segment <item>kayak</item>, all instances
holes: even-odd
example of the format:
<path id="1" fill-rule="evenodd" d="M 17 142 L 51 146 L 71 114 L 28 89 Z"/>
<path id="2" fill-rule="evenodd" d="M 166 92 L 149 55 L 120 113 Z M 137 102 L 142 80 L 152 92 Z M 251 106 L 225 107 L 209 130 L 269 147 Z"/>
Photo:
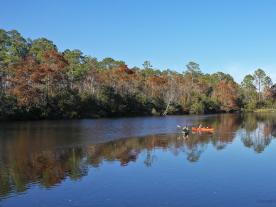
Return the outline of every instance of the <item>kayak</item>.
<path id="1" fill-rule="evenodd" d="M 214 128 L 200 128 L 192 127 L 192 131 L 203 132 L 213 132 L 214 130 Z"/>
<path id="2" fill-rule="evenodd" d="M 214 128 L 200 128 L 192 127 L 192 131 L 205 132 L 213 132 L 214 130 Z"/>

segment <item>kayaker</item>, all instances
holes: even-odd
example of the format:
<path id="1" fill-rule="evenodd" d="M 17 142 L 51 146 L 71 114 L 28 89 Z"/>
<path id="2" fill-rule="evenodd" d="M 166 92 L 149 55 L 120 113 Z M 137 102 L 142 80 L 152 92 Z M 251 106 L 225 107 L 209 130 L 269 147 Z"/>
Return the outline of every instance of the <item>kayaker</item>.
<path id="1" fill-rule="evenodd" d="M 202 128 L 202 124 L 201 123 L 198 127 L 199 129 Z"/>
<path id="2" fill-rule="evenodd" d="M 182 131 L 186 134 L 190 133 L 189 132 L 189 130 L 188 126 L 186 126 L 182 128 Z"/>

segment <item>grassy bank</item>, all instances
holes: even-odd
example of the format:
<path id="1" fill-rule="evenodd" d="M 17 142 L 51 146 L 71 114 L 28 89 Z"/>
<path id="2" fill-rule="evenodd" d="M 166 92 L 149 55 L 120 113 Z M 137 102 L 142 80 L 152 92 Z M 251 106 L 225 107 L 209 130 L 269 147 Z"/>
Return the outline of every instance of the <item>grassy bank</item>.
<path id="1" fill-rule="evenodd" d="M 276 109 L 270 108 L 265 108 L 261 109 L 257 109 L 253 111 L 256 113 L 275 113 L 276 111 Z"/>

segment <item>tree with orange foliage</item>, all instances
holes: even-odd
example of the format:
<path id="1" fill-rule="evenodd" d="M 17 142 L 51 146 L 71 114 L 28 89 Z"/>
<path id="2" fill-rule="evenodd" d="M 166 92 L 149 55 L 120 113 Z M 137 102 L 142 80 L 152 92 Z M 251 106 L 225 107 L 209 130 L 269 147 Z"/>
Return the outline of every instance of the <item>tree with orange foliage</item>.
<path id="1" fill-rule="evenodd" d="M 43 38 L 39 38 L 35 40 L 26 40 L 16 31 L 0 30 L 0 120 L 4 114 L 17 114 L 26 113 L 28 118 L 32 113 L 32 109 L 37 112 L 39 118 L 54 118 L 91 117 L 136 115 L 169 114 L 178 114 L 191 113 L 196 114 L 234 111 L 251 109 L 253 110 L 257 107 L 272 107 L 276 105 L 275 97 L 276 91 L 272 84 L 272 80 L 260 69 L 254 72 L 254 76 L 246 75 L 240 87 L 231 75 L 220 72 L 212 74 L 205 74 L 201 72 L 199 64 L 195 62 L 189 62 L 184 73 L 168 70 L 159 70 L 154 68 L 149 61 L 145 61 L 142 68 L 137 67 L 129 68 L 124 61 L 118 60 L 108 57 L 99 61 L 95 58 L 85 55 L 79 50 L 67 50 L 59 52 L 56 45 L 50 40 Z"/>
<path id="2" fill-rule="evenodd" d="M 51 51 L 44 54 L 45 61 L 39 63 L 34 57 L 30 56 L 25 59 L 22 63 L 13 69 L 15 75 L 11 79 L 13 86 L 11 91 L 17 98 L 18 102 L 20 106 L 28 107 L 42 105 L 46 105 L 48 97 L 53 95 L 58 92 L 60 88 L 65 87 L 67 83 L 66 80 L 64 71 L 66 64 L 62 56 L 55 51 Z"/>
<path id="3" fill-rule="evenodd" d="M 237 100 L 238 98 L 238 93 L 237 95 L 238 88 L 237 83 L 236 85 L 233 81 L 221 80 L 216 87 L 213 92 L 213 98 L 217 100 L 219 102 L 221 110 L 226 112 L 238 110 Z"/>

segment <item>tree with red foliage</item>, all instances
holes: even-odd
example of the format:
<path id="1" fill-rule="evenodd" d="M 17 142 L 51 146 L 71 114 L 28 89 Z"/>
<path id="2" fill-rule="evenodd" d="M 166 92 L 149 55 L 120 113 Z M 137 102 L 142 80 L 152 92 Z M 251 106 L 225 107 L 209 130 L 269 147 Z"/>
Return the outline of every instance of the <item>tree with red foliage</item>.
<path id="1" fill-rule="evenodd" d="M 219 102 L 221 110 L 226 112 L 238 110 L 237 100 L 238 98 L 238 93 L 237 95 L 238 88 L 237 83 L 236 85 L 233 81 L 221 80 L 216 87 L 213 93 L 213 97 Z"/>

